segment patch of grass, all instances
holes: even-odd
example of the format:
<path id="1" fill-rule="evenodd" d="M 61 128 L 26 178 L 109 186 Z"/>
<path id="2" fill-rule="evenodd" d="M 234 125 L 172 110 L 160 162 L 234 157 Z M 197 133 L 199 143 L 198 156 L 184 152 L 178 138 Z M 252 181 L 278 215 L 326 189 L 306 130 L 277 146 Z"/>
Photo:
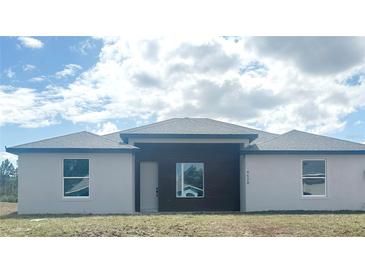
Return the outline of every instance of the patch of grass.
<path id="1" fill-rule="evenodd" d="M 18 216 L 15 212 L 15 204 L 5 203 L 0 203 L 0 236 L 365 236 L 365 213 L 361 212 L 321 213 L 317 212 L 283 213 L 231 214 L 165 214 L 143 215 L 38 215 Z"/>
<path id="2" fill-rule="evenodd" d="M 15 203 L 17 202 L 17 195 L 15 194 L 2 194 L 4 195 L 0 195 L 0 202 L 4 202 Z"/>

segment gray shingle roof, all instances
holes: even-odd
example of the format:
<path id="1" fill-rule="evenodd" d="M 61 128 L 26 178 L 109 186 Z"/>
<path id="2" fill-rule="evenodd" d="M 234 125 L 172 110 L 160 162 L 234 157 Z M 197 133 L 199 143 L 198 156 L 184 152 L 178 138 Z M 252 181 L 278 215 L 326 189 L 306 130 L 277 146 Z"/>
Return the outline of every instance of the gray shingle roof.
<path id="1" fill-rule="evenodd" d="M 166 135 L 167 138 L 170 135 L 201 135 L 214 136 L 216 135 L 229 137 L 233 135 L 262 135 L 263 140 L 277 136 L 273 134 L 245 127 L 223 122 L 207 118 L 175 118 L 151 124 L 121 131 L 109 134 L 103 136 L 115 141 L 120 140 L 119 134 L 126 136 L 140 135 Z M 253 139 L 258 136 L 252 136 Z"/>
<path id="2" fill-rule="evenodd" d="M 183 137 L 190 136 L 212 136 L 222 138 L 234 136 L 242 137 L 247 136 L 253 140 L 248 148 L 242 151 L 242 153 L 279 152 L 303 152 L 310 151 L 319 152 L 323 151 L 334 152 L 347 152 L 352 151 L 365 153 L 365 145 L 363 144 L 338 139 L 294 130 L 281 135 L 271 133 L 205 118 L 176 118 L 148 125 L 130 129 L 101 136 L 85 131 L 25 144 L 6 148 L 6 151 L 11 153 L 30 152 L 100 152 L 107 151 L 120 152 L 125 151 L 130 152 L 139 148 L 121 142 L 120 135 L 129 136 L 161 136 L 168 137 L 174 135 L 179 135 Z"/>
<path id="3" fill-rule="evenodd" d="M 243 127 L 236 125 L 227 123 L 207 118 L 174 118 L 168 120 L 144 126 L 126 130 L 120 132 L 123 133 L 150 134 L 250 134 L 253 132 L 248 128 Z"/>
<path id="4" fill-rule="evenodd" d="M 47 150 L 50 152 L 56 150 L 58 151 L 75 149 L 80 151 L 85 150 L 126 150 L 133 150 L 138 148 L 131 145 L 116 142 L 98 135 L 89 132 L 83 131 L 81 132 L 75 133 L 57 137 L 42 140 L 25 144 L 24 144 L 6 148 L 8 152 L 26 152 Z"/>
<path id="5" fill-rule="evenodd" d="M 276 134 L 260 130 L 252 129 L 251 130 L 252 132 L 258 134 L 258 137 L 249 144 L 254 145 L 258 143 L 265 142 L 277 137 L 277 136 L 281 136 L 278 134 Z"/>
<path id="6" fill-rule="evenodd" d="M 353 142 L 320 135 L 313 134 L 296 130 L 293 130 L 286 133 L 273 138 L 266 141 L 258 142 L 251 146 L 251 150 L 270 151 L 365 151 L 365 145 L 363 144 Z"/>

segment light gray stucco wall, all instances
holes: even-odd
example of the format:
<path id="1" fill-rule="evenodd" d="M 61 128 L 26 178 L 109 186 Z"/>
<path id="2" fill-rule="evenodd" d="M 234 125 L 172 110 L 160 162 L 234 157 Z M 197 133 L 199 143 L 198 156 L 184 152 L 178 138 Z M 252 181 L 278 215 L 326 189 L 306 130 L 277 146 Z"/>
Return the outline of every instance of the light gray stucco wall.
<path id="1" fill-rule="evenodd" d="M 246 210 L 246 175 L 245 158 L 246 158 L 245 155 L 241 155 L 240 158 L 240 210 L 241 212 L 245 212 Z"/>
<path id="2" fill-rule="evenodd" d="M 19 167 L 18 208 L 18 214 L 57 213 L 131 213 L 135 213 L 134 172 L 134 155 L 129 153 L 83 153 L 79 154 L 59 153 L 28 153 L 19 155 L 18 163 Z M 63 178 L 63 159 L 74 159 L 89 159 L 90 186 L 89 190 L 90 194 L 90 198 L 63 198 L 62 188 Z"/>
<path id="3" fill-rule="evenodd" d="M 248 183 L 246 181 L 246 211 L 288 210 L 365 210 L 365 155 L 273 155 L 246 155 L 246 169 L 249 173 Z M 301 178 L 301 161 L 307 159 L 326 159 L 327 189 L 327 197 L 321 198 L 313 198 L 302 197 Z"/>

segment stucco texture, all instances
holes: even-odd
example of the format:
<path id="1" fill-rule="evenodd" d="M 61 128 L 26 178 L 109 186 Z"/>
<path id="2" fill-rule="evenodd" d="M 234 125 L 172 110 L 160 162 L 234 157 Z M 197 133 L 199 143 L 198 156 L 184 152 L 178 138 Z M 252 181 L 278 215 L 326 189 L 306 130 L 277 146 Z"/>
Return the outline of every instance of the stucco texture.
<path id="1" fill-rule="evenodd" d="M 92 214 L 113 213 L 134 213 L 135 209 L 134 192 L 134 155 L 130 153 L 83 153 L 79 154 L 57 153 L 29 153 L 19 155 L 19 159 L 18 163 L 19 167 L 18 214 L 41 214 L 45 213 L 58 214 L 62 213 L 83 214 L 94 213 Z M 63 173 L 63 159 L 89 159 L 90 187 L 89 185 L 90 198 L 64 198 L 62 193 Z"/>
<path id="2" fill-rule="evenodd" d="M 246 155 L 245 167 L 246 169 L 245 187 L 246 195 L 246 211 L 294 210 L 365 210 L 365 155 Z M 302 197 L 302 179 L 301 175 L 302 169 L 302 160 L 309 160 L 312 159 L 322 159 L 326 160 L 327 192 L 327 197 Z"/>

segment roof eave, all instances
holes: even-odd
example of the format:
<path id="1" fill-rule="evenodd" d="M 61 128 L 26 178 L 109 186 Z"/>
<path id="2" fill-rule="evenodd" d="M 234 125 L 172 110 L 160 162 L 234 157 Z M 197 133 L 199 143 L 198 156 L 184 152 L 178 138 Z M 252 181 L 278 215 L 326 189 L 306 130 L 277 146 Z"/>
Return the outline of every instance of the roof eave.
<path id="1" fill-rule="evenodd" d="M 23 153 L 133 153 L 138 150 L 140 149 L 136 147 L 132 148 L 24 148 L 8 147 L 10 148 L 5 147 L 6 152 L 11 153 L 17 155 Z"/>
<path id="2" fill-rule="evenodd" d="M 357 155 L 365 155 L 365 150 L 241 150 L 240 153 L 241 155 L 254 154 L 285 154 L 290 155 L 297 154 L 301 155 L 308 154 L 328 154 L 347 155 L 345 154 L 352 155 L 350 154 Z"/>
<path id="3" fill-rule="evenodd" d="M 120 133 L 120 136 L 122 140 L 125 138 L 177 138 L 181 138 L 202 139 L 210 139 L 214 138 L 223 139 L 247 139 L 251 142 L 252 141 L 258 137 L 258 134 L 150 134 L 130 133 Z"/>

